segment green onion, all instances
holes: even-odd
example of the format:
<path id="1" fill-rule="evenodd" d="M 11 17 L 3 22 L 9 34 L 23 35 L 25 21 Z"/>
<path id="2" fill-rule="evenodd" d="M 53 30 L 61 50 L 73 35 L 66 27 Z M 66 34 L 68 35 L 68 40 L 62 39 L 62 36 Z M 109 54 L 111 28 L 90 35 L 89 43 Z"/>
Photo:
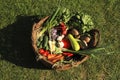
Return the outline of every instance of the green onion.
<path id="1" fill-rule="evenodd" d="M 75 53 L 80 54 L 87 54 L 88 55 L 92 53 L 97 53 L 98 51 L 105 50 L 105 48 L 99 48 L 89 49 L 77 51 L 70 50 L 65 48 L 62 48 L 62 51 L 65 51 L 70 52 L 74 54 L 77 54 Z"/>
<path id="2" fill-rule="evenodd" d="M 43 28 L 40 32 L 38 36 L 39 37 L 46 31 L 51 28 L 55 26 L 56 25 L 58 24 L 56 22 L 55 24 L 56 18 L 56 17 L 58 14 L 60 10 L 59 6 L 55 13 L 53 13 L 53 14 L 46 22 L 45 24 L 44 22 L 44 27 Z"/>

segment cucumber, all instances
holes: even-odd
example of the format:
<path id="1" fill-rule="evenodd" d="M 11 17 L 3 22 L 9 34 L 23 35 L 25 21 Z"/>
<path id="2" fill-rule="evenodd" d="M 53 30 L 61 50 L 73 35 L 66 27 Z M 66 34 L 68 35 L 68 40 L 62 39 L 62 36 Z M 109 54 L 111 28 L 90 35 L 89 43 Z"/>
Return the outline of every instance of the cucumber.
<path id="1" fill-rule="evenodd" d="M 39 48 L 43 48 L 42 43 L 41 45 L 40 43 Z"/>
<path id="2" fill-rule="evenodd" d="M 76 39 L 74 38 L 72 34 L 68 34 L 68 36 L 67 36 L 70 42 L 73 49 L 73 50 L 77 51 L 80 50 L 80 46 Z"/>
<path id="3" fill-rule="evenodd" d="M 38 39 L 37 44 L 36 42 L 38 49 L 40 45 L 40 41 Z"/>
<path id="4" fill-rule="evenodd" d="M 42 48 L 42 43 L 44 35 L 42 35 L 37 41 L 37 46 L 38 48 Z"/>
<path id="5" fill-rule="evenodd" d="M 47 35 L 45 35 L 42 42 L 43 42 L 43 47 L 45 50 L 48 45 L 48 39 L 49 39 Z"/>
<path id="6" fill-rule="evenodd" d="M 44 48 L 47 50 L 49 50 L 49 46 L 48 45 Z"/>

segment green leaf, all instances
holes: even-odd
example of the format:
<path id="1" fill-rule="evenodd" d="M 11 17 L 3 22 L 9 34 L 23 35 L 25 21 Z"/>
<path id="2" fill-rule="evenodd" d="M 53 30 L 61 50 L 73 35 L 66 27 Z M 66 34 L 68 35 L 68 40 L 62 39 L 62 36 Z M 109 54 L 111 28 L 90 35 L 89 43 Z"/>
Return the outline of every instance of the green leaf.
<path id="1" fill-rule="evenodd" d="M 82 17 L 83 26 L 82 27 L 83 33 L 88 31 L 94 28 L 94 24 L 92 20 L 90 15 L 83 14 Z"/>

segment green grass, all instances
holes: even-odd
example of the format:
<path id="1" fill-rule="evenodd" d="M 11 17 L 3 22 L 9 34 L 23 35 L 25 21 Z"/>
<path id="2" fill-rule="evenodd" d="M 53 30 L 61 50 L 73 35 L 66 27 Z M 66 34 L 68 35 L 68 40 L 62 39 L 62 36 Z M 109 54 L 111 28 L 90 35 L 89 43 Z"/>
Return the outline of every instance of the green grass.
<path id="1" fill-rule="evenodd" d="M 120 58 L 120 39 L 120 9 L 120 5 L 119 7 L 120 1 L 118 0 L 59 0 L 9 0 L 0 0 L 0 80 L 119 80 L 120 78 L 120 62 L 119 64 Z M 96 54 L 97 58 L 92 57 L 88 60 L 76 68 L 73 68 L 69 70 L 58 72 L 60 71 L 49 70 L 45 68 L 41 64 L 36 62 L 35 60 L 35 56 L 32 49 L 31 44 L 31 29 L 34 22 L 41 18 L 51 14 L 56 8 L 59 5 L 66 7 L 72 11 L 76 12 L 77 11 L 81 11 L 91 15 L 95 24 L 95 28 L 99 29 L 101 33 L 101 38 L 99 46 L 105 48 L 106 50 L 105 51 L 101 51 Z M 110 51 L 110 54 L 105 54 Z"/>

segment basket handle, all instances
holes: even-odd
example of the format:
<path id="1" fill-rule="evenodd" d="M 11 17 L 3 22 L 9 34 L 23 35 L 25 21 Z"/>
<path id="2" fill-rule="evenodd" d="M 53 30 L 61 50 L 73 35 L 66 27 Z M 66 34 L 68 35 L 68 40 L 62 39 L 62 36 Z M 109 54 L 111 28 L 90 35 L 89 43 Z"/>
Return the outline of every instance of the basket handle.
<path id="1" fill-rule="evenodd" d="M 92 40 L 90 41 L 88 45 L 90 49 L 91 48 L 95 48 L 99 43 L 100 39 L 100 34 L 99 30 L 95 29 L 93 29 L 89 31 L 90 35 L 92 36 Z"/>
<path id="2" fill-rule="evenodd" d="M 42 25 L 48 18 L 50 16 L 48 16 L 44 18 L 39 21 L 38 23 L 34 23 L 33 27 L 32 28 L 32 34 L 31 38 L 32 42 L 32 46 L 35 52 L 35 54 L 36 52 L 38 56 L 38 49 L 36 45 L 37 39 L 37 32 L 38 30 Z"/>

